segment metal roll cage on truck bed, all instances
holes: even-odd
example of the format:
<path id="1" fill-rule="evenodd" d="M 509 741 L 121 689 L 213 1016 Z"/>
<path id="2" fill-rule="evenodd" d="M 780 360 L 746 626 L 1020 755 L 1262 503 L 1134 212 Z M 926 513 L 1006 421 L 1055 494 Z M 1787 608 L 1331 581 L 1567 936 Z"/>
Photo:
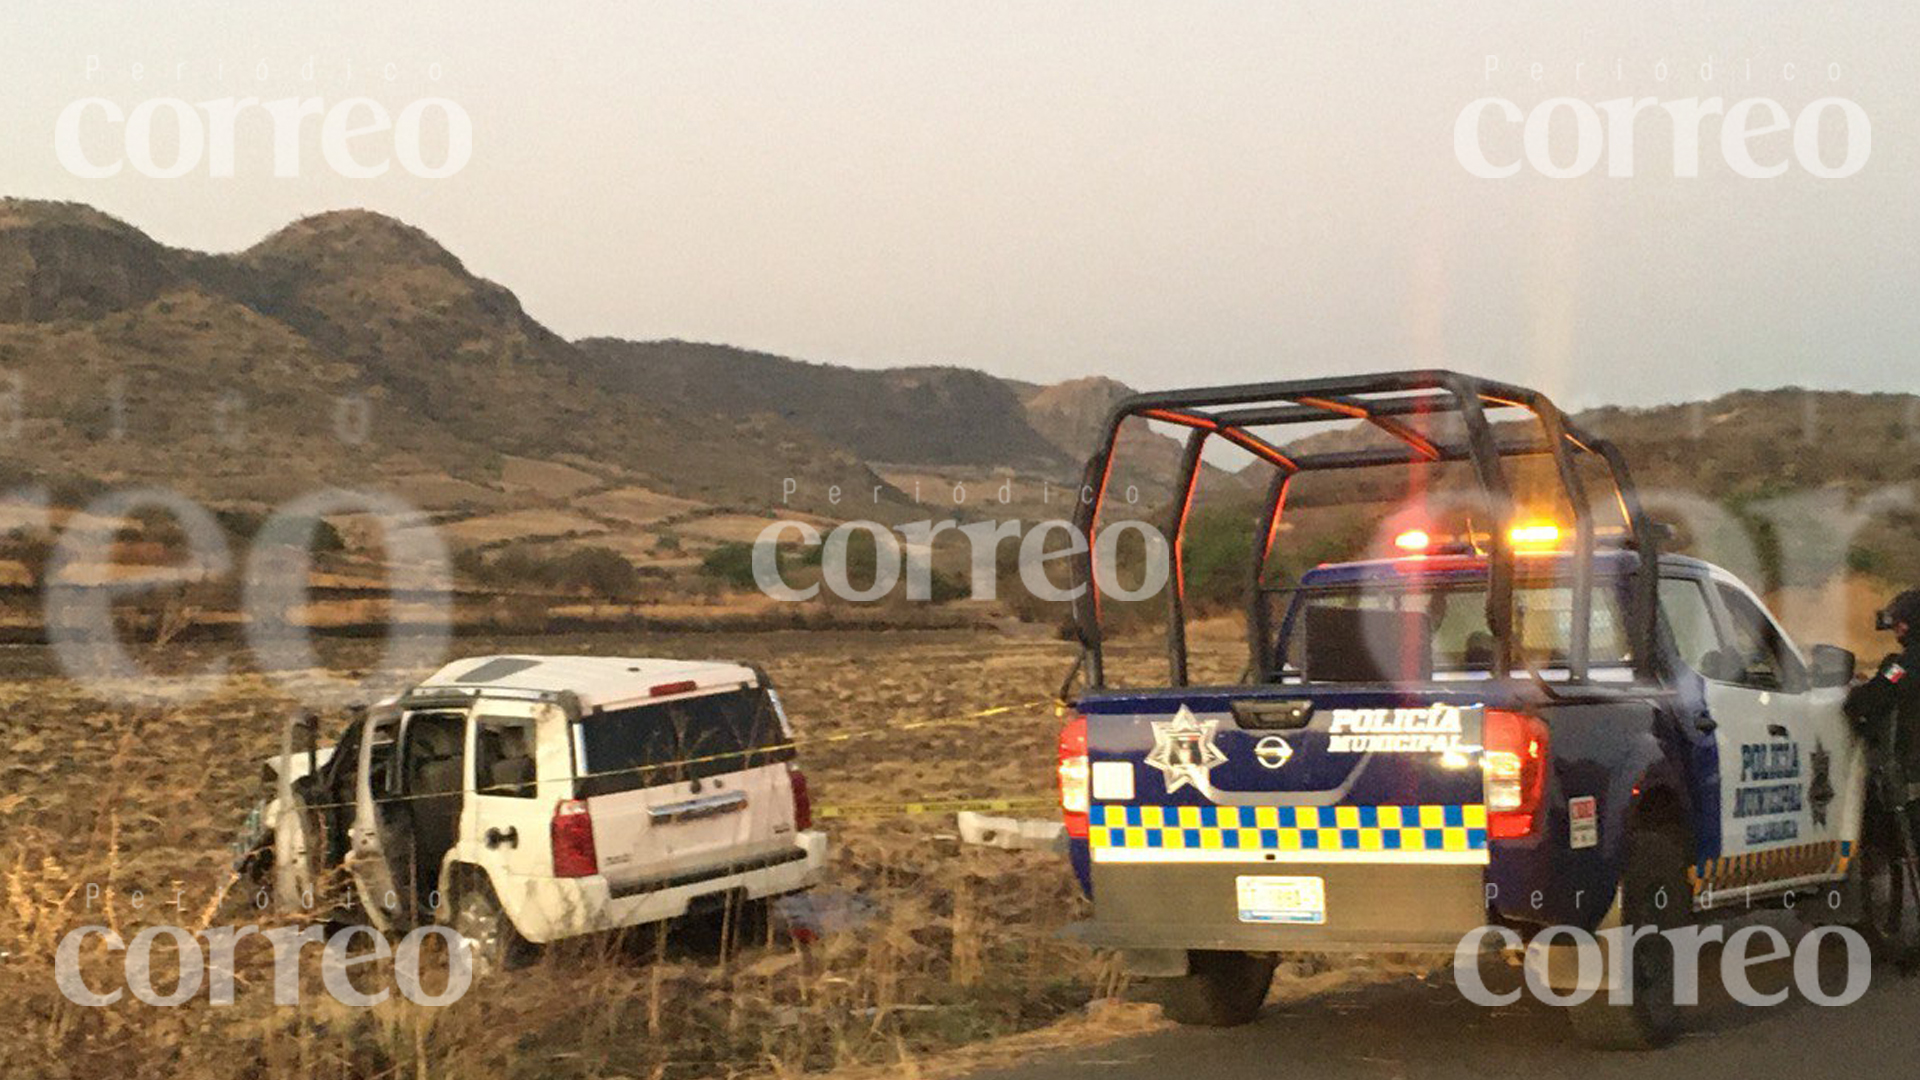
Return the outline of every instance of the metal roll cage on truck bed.
<path id="1" fill-rule="evenodd" d="M 1181 544 L 1208 442 L 1215 437 L 1268 463 L 1275 470 L 1263 503 L 1248 577 L 1250 661 L 1257 683 L 1271 675 L 1270 607 L 1263 586 L 1291 481 L 1301 473 L 1391 465 L 1471 462 L 1491 529 L 1487 625 L 1496 638 L 1494 676 L 1511 678 L 1517 656 L 1513 603 L 1515 552 L 1510 537 L 1518 509 L 1502 459 L 1550 455 L 1573 518 L 1574 545 L 1571 685 L 1588 685 L 1595 532 L 1592 509 L 1575 455 L 1592 455 L 1605 463 L 1634 547 L 1641 555 L 1630 616 L 1637 678 L 1652 682 L 1654 611 L 1657 593 L 1657 530 L 1643 510 L 1625 458 L 1615 445 L 1576 429 L 1546 396 L 1534 390 L 1439 369 L 1385 374 L 1240 385 L 1137 395 L 1120 402 L 1107 419 L 1105 439 L 1087 467 L 1075 522 L 1083 536 L 1091 536 L 1105 498 L 1120 430 L 1130 418 L 1153 420 L 1190 428 L 1165 533 L 1171 548 L 1167 646 L 1170 685 L 1188 686 L 1184 568 Z M 1249 429 L 1360 419 L 1403 443 L 1402 448 L 1291 455 Z M 1075 561 L 1076 585 L 1082 585 L 1074 610 L 1089 690 L 1105 686 L 1102 626 L 1092 545 Z M 1496 409 L 1525 409 L 1540 426 L 1537 439 L 1499 441 L 1487 414 Z M 1464 443 L 1435 441 L 1402 419 L 1456 413 L 1466 426 Z"/>
<path id="2" fill-rule="evenodd" d="M 1244 1024 L 1260 1009 L 1279 954 L 1368 951 L 1451 955 L 1489 929 L 1508 951 L 1544 937 L 1548 984 L 1561 989 L 1575 974 L 1550 927 L 1590 936 L 1619 925 L 1664 930 L 1766 902 L 1827 893 L 1871 941 L 1920 956 L 1898 887 L 1886 892 L 1891 852 L 1865 786 L 1865 746 L 1841 708 L 1856 660 L 1832 645 L 1802 653 L 1750 588 L 1721 567 L 1660 549 L 1667 533 L 1649 518 L 1620 449 L 1577 428 L 1539 391 L 1449 371 L 1429 370 L 1147 393 L 1120 402 L 1086 471 L 1075 519 L 1080 537 L 1096 537 L 1129 420 L 1187 429 L 1161 532 L 1169 545 L 1164 683 L 1116 686 L 1105 653 L 1101 576 L 1118 573 L 1095 542 L 1076 549 L 1074 611 L 1084 683 L 1058 737 L 1058 767 L 1068 857 L 1093 909 L 1069 934 L 1118 952 L 1130 973 L 1163 981 L 1168 1015 L 1188 1024 Z M 1271 467 L 1245 568 L 1247 671 L 1236 683 L 1192 684 L 1183 541 L 1210 446 L 1236 447 Z M 1412 492 L 1441 471 L 1447 498 L 1419 500 L 1427 521 L 1466 486 L 1465 532 L 1437 545 L 1423 529 L 1396 536 L 1397 557 L 1319 563 L 1282 587 L 1269 584 L 1290 487 L 1301 474 L 1408 465 Z M 1596 1046 L 1647 1047 L 1669 1040 L 1680 1026 L 1671 962 L 1631 946 L 1631 1001 L 1596 987 L 1568 1011 L 1577 1033 Z M 1273 432 L 1345 422 L 1335 438 L 1275 440 Z M 1379 504 L 1378 489 L 1354 484 L 1354 501 Z M 1546 499 L 1557 521 L 1538 521 Z"/>

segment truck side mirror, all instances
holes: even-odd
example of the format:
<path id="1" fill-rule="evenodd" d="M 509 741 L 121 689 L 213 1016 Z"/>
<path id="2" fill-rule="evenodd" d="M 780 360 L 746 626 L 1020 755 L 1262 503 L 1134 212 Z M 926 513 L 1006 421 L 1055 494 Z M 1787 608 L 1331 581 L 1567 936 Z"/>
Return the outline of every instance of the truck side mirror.
<path id="1" fill-rule="evenodd" d="M 1814 687 L 1821 688 L 1847 687 L 1854 681 L 1857 671 L 1857 658 L 1851 651 L 1831 645 L 1818 645 L 1813 648 L 1811 654 L 1811 680 Z"/>

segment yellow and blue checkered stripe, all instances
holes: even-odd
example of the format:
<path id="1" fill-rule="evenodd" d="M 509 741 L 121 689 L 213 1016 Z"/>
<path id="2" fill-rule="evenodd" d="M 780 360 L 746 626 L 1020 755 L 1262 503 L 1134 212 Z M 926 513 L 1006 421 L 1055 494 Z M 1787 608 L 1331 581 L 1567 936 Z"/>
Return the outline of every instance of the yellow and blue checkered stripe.
<path id="1" fill-rule="evenodd" d="M 1485 805 L 1199 806 L 1157 806 L 1094 804 L 1090 815 L 1089 842 L 1095 862 L 1257 861 L 1428 862 L 1486 863 L 1488 847 L 1487 816 Z"/>
<path id="2" fill-rule="evenodd" d="M 1852 841 L 1829 841 L 1779 847 L 1707 860 L 1689 869 L 1689 877 L 1695 895 L 1709 891 L 1725 892 L 1811 878 L 1844 876 L 1854 854 Z"/>

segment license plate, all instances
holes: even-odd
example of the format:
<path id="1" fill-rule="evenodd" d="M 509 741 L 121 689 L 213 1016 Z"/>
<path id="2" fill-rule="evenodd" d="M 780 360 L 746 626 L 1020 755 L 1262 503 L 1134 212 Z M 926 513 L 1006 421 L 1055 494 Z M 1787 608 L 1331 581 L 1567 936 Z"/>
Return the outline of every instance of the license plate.
<path id="1" fill-rule="evenodd" d="M 1313 876 L 1265 876 L 1243 875 L 1236 878 L 1239 920 L 1243 922 L 1319 925 L 1326 922 L 1324 879 Z"/>

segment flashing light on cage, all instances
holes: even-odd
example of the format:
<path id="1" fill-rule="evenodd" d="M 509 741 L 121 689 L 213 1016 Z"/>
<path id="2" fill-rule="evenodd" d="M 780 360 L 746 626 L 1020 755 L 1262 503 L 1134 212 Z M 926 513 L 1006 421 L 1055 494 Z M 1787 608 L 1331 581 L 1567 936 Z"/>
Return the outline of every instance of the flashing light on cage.
<path id="1" fill-rule="evenodd" d="M 1515 527 L 1510 532 L 1509 537 L 1512 544 L 1517 548 L 1549 548 L 1557 544 L 1561 538 L 1562 532 L 1558 525 L 1550 522 L 1536 522 Z"/>

